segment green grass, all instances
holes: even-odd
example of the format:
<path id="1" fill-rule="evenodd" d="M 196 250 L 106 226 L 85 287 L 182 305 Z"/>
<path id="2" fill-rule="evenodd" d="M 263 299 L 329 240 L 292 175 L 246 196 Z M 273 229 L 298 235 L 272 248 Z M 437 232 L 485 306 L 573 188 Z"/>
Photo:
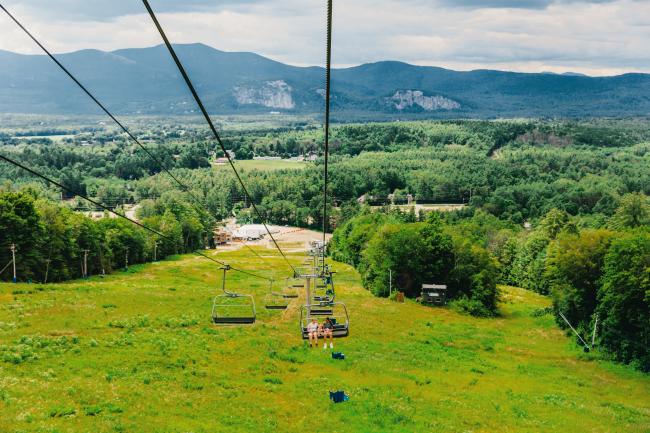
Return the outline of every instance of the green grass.
<path id="1" fill-rule="evenodd" d="M 256 170 L 261 171 L 270 171 L 288 169 L 303 169 L 308 166 L 309 163 L 305 162 L 301 162 L 284 160 L 236 160 L 235 164 L 237 168 L 246 171 Z M 217 166 L 218 169 L 225 168 L 230 170 L 230 167 L 226 165 Z"/>
<path id="2" fill-rule="evenodd" d="M 369 296 L 360 286 L 357 273 L 345 265 L 335 264 L 339 297 L 347 303 L 351 316 L 351 336 L 335 343 L 346 355 L 346 361 L 332 360 L 328 351 L 307 348 L 298 335 L 296 299 L 286 312 L 269 312 L 262 307 L 267 283 L 234 273 L 232 288 L 254 292 L 258 304 L 259 322 L 252 327 L 220 328 L 209 324 L 211 300 L 216 291 L 218 270 L 210 262 L 191 255 L 178 260 L 131 268 L 129 273 L 56 285 L 0 285 L 0 432 L 472 432 L 650 432 L 650 378 L 632 369 L 600 359 L 598 353 L 585 354 L 555 326 L 550 316 L 533 314 L 548 305 L 547 299 L 520 289 L 506 288 L 499 319 L 474 319 L 446 309 L 427 308 L 412 303 L 398 304 Z M 221 259 L 277 278 L 287 274 L 279 258 L 258 264 L 249 251 L 219 254 Z M 344 389 L 351 400 L 337 406 L 328 401 L 328 390 Z M 298 264 L 303 257 L 290 257 Z"/>

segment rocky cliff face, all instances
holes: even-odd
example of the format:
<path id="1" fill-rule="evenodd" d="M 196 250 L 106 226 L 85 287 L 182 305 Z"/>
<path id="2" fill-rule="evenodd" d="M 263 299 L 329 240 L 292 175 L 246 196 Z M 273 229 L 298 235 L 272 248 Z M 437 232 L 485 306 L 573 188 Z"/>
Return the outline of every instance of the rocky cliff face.
<path id="1" fill-rule="evenodd" d="M 293 109 L 295 105 L 292 94 L 292 88 L 283 80 L 267 81 L 261 87 L 243 86 L 238 86 L 233 89 L 233 94 L 238 104 L 243 105 L 261 105 L 269 108 L 280 109 Z"/>
<path id="2" fill-rule="evenodd" d="M 420 107 L 426 111 L 447 110 L 453 110 L 460 109 L 461 105 L 454 100 L 437 95 L 431 96 L 425 96 L 423 92 L 418 90 L 399 90 L 391 97 L 386 99 L 387 104 L 393 108 L 402 111 L 416 106 Z"/>

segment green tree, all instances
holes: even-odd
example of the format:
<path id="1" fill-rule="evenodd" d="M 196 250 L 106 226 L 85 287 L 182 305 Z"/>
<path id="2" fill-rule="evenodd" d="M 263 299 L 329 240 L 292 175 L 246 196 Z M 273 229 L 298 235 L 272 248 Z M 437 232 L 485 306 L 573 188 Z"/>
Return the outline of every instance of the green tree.
<path id="1" fill-rule="evenodd" d="M 632 193 L 630 194 L 626 194 L 621 200 L 620 204 L 611 220 L 613 227 L 620 230 L 630 228 L 634 228 L 650 224 L 650 201 L 646 195 L 639 193 Z"/>
<path id="2" fill-rule="evenodd" d="M 606 256 L 601 288 L 598 295 L 599 305 L 597 309 L 601 319 L 600 334 L 600 344 L 612 353 L 615 358 L 625 363 L 634 363 L 643 370 L 650 371 L 650 234 L 646 231 L 636 231 L 613 241 Z"/>
<path id="3" fill-rule="evenodd" d="M 548 282 L 554 306 L 555 312 L 562 312 L 576 329 L 586 333 L 592 326 L 593 315 L 597 306 L 597 299 L 605 258 L 611 242 L 615 235 L 612 231 L 602 230 L 584 230 L 577 234 L 564 234 L 549 245 L 544 277 Z M 560 327 L 567 328 L 565 322 L 557 314 L 556 319 Z"/>
<path id="4" fill-rule="evenodd" d="M 448 278 L 448 296 L 452 299 L 457 299 L 456 306 L 474 316 L 490 317 L 496 315 L 499 292 L 497 288 L 497 281 L 499 277 L 498 263 L 488 252 L 485 248 L 470 242 L 465 239 L 455 238 L 454 243 L 454 265 Z"/>
<path id="5" fill-rule="evenodd" d="M 42 269 L 45 263 L 42 250 L 45 228 L 38 215 L 33 197 L 24 193 L 5 192 L 0 194 L 0 266 L 5 267 L 11 260 L 10 244 L 16 244 L 16 263 L 18 278 L 23 281 L 37 277 L 36 270 Z M 12 277 L 10 269 L 0 275 L 3 280 L 8 280 Z"/>
<path id="6" fill-rule="evenodd" d="M 568 213 L 558 209 L 551 209 L 540 222 L 540 228 L 549 239 L 554 239 L 559 235 L 561 231 L 566 231 L 574 233 L 576 232 L 575 226 L 572 222 Z"/>
<path id="7" fill-rule="evenodd" d="M 443 232 L 442 225 L 438 217 L 431 217 L 427 222 L 411 224 L 387 224 L 374 234 L 362 255 L 362 261 L 359 267 L 365 287 L 378 296 L 388 296 L 388 280 L 391 270 L 395 287 L 405 292 L 406 296 L 413 297 L 419 296 L 422 283 L 441 282 L 446 281 L 453 262 L 453 250 L 451 238 Z"/>

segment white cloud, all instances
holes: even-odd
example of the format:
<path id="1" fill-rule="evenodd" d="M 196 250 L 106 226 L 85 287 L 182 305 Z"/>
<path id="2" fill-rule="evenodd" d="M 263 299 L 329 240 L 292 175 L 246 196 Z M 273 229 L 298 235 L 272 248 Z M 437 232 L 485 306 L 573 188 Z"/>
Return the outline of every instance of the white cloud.
<path id="1" fill-rule="evenodd" d="M 599 75 L 608 75 L 630 71 L 650 71 L 650 58 L 646 55 L 650 32 L 646 19 L 650 14 L 650 2 L 630 0 L 595 1 L 535 0 L 516 2 L 511 0 L 463 1 L 441 0 L 357 0 L 353 1 L 335 1 L 334 63 L 343 66 L 388 59 L 460 69 L 490 68 L 523 71 L 573 71 Z M 257 0 L 239 1 L 193 0 L 181 3 L 168 0 L 151 0 L 173 42 L 201 42 L 227 51 L 253 51 L 287 63 L 302 65 L 322 64 L 324 58 L 325 4 L 317 0 Z M 136 7 L 137 1 L 99 2 L 104 6 L 95 10 L 116 10 L 106 19 L 100 19 L 87 8 L 76 9 L 71 6 L 81 0 L 56 2 L 12 0 L 4 4 L 56 52 L 88 48 L 110 49 L 156 45 L 161 42 L 148 16 Z M 37 48 L 3 15 L 0 19 L 0 49 L 37 54 Z"/>

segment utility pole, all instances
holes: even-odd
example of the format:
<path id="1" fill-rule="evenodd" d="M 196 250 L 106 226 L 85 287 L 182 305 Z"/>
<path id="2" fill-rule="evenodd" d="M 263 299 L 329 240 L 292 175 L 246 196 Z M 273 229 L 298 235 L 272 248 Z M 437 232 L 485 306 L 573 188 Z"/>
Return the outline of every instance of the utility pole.
<path id="1" fill-rule="evenodd" d="M 47 260 L 46 258 L 46 269 L 45 273 L 44 284 L 48 283 L 47 282 L 49 270 L 49 266 L 51 261 L 52 260 L 48 258 Z"/>
<path id="2" fill-rule="evenodd" d="M 155 241 L 154 244 L 154 262 L 158 261 L 157 260 L 157 251 L 158 241 Z"/>
<path id="3" fill-rule="evenodd" d="M 83 271 L 83 277 L 84 279 L 88 278 L 87 258 L 89 251 L 88 249 L 87 249 L 83 249 L 85 250 L 82 250 L 84 254 Z"/>
<path id="4" fill-rule="evenodd" d="M 13 283 L 17 283 L 16 265 L 15 253 L 16 247 L 14 243 L 13 242 L 10 246 L 10 249 L 12 253 L 13 274 Z"/>
<path id="5" fill-rule="evenodd" d="M 104 277 L 105 275 L 105 270 L 104 266 L 102 248 L 103 250 L 103 246 L 101 243 L 99 246 L 99 257 L 101 269 L 101 276 Z"/>
<path id="6" fill-rule="evenodd" d="M 128 255 L 129 249 L 127 246 L 125 249 L 125 270 L 128 270 Z"/>
<path id="7" fill-rule="evenodd" d="M 389 269 L 389 299 L 392 294 L 392 269 Z"/>
<path id="8" fill-rule="evenodd" d="M 600 315 L 596 314 L 595 319 L 592 337 L 592 345 L 591 343 L 592 349 L 595 345 L 595 341 L 596 337 L 597 329 L 598 324 L 599 316 Z"/>

